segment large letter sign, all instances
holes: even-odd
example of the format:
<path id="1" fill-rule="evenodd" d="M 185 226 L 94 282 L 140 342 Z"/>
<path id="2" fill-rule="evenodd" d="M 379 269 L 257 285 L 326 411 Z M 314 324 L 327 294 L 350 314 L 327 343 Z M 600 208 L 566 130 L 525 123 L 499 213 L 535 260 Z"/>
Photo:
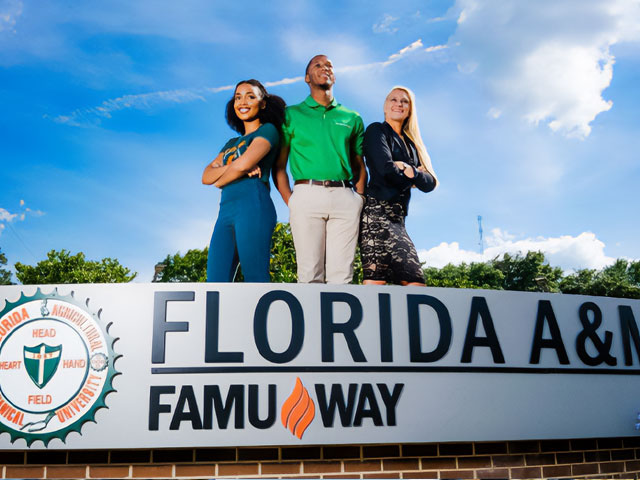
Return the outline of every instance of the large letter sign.
<path id="1" fill-rule="evenodd" d="M 0 286 L 0 381 L 0 449 L 168 448 L 173 447 L 397 443 L 635 436 L 640 400 L 640 301 L 556 294 L 410 287 L 261 284 L 120 284 L 116 285 Z"/>

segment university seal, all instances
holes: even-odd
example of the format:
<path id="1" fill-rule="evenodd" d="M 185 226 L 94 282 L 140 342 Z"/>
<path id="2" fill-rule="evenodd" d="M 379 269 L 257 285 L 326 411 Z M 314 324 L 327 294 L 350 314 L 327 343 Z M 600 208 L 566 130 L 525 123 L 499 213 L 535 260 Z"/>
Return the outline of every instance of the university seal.
<path id="1" fill-rule="evenodd" d="M 52 439 L 57 438 L 64 442 L 68 434 L 73 431 L 80 432 L 84 423 L 95 420 L 95 411 L 106 407 L 105 396 L 114 391 L 111 379 L 120 372 L 115 371 L 114 362 L 118 357 L 113 350 L 114 339 L 108 333 L 109 325 L 104 325 L 100 318 L 100 312 L 96 313 L 89 309 L 89 299 L 83 304 L 72 295 L 60 296 L 55 289 L 51 294 L 43 294 L 39 288 L 33 296 L 22 295 L 15 303 L 7 301 L 0 313 L 0 431 L 9 433 L 12 443 L 23 437 L 28 446 L 39 439 L 46 447 Z"/>

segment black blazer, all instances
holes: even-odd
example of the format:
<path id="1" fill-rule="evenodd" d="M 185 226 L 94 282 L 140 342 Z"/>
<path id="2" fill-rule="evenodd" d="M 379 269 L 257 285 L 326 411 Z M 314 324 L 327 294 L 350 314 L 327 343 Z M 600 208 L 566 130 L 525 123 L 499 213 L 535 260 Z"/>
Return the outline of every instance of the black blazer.
<path id="1" fill-rule="evenodd" d="M 411 194 L 411 187 L 415 185 L 420 191 L 429 192 L 435 188 L 435 180 L 431 174 L 416 170 L 420 165 L 417 152 L 414 143 L 403 133 L 408 150 L 400 137 L 387 122 L 375 122 L 368 126 L 365 132 L 363 147 L 366 164 L 369 171 L 369 181 L 366 190 L 366 194 L 380 200 L 399 202 L 404 206 L 405 216 L 408 212 L 408 206 Z M 399 169 L 395 166 L 394 161 L 402 161 L 414 167 L 415 173 L 414 178 L 409 178 Z"/>

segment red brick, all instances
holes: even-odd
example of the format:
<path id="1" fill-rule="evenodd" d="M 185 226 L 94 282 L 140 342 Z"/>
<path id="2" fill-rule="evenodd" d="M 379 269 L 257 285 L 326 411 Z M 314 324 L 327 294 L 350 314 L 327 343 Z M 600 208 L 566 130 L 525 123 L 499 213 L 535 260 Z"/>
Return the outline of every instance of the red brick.
<path id="1" fill-rule="evenodd" d="M 600 466 L 600 473 L 614 473 L 623 472 L 624 470 L 624 462 L 613 462 L 609 463 L 601 463 Z"/>
<path id="2" fill-rule="evenodd" d="M 359 480 L 360 476 L 359 474 L 326 474 L 328 475 L 323 475 L 322 479 L 323 478 L 328 478 L 347 479 L 351 479 L 355 478 Z"/>
<path id="3" fill-rule="evenodd" d="M 601 438 L 597 440 L 598 446 L 598 448 L 603 449 L 605 449 L 622 448 L 623 444 L 622 443 L 622 439 L 620 438 Z"/>
<path id="4" fill-rule="evenodd" d="M 505 454 L 508 452 L 507 443 L 505 442 L 482 442 L 480 443 L 475 443 L 475 454 Z"/>
<path id="5" fill-rule="evenodd" d="M 415 457 L 434 456 L 438 456 L 438 448 L 437 444 L 403 444 L 402 447 L 402 457 Z"/>
<path id="6" fill-rule="evenodd" d="M 159 463 L 167 464 L 171 463 L 186 462 L 190 463 L 194 461 L 194 449 L 157 449 L 152 451 L 152 463 Z M 89 463 L 103 463 L 101 462 L 86 462 Z"/>
<path id="7" fill-rule="evenodd" d="M 600 450 L 598 451 L 588 452 L 584 452 L 585 463 L 611 461 L 611 456 L 610 451 L 606 450 Z"/>
<path id="8" fill-rule="evenodd" d="M 321 457 L 321 449 L 318 447 L 287 447 L 281 449 L 281 460 L 297 460 L 320 459 Z"/>
<path id="9" fill-rule="evenodd" d="M 238 448 L 238 461 L 257 461 L 274 460 L 278 460 L 278 448 Z"/>
<path id="10" fill-rule="evenodd" d="M 640 471 L 640 461 L 636 460 L 632 461 L 625 462 L 625 471 L 630 472 L 636 471 Z"/>
<path id="11" fill-rule="evenodd" d="M 525 460 L 523 455 L 507 455 L 503 456 L 492 456 L 494 466 L 498 467 L 523 466 L 525 464 Z"/>
<path id="12" fill-rule="evenodd" d="M 44 467 L 20 466 L 7 466 L 5 473 L 5 478 L 44 478 Z"/>
<path id="13" fill-rule="evenodd" d="M 373 458 L 396 457 L 400 456 L 400 445 L 374 445 L 372 446 L 363 446 L 362 450 L 363 454 L 363 458 Z"/>
<path id="14" fill-rule="evenodd" d="M 388 478 L 400 478 L 400 473 L 368 473 L 370 474 L 365 474 L 364 473 L 363 478 L 383 478 L 381 479 Z"/>
<path id="15" fill-rule="evenodd" d="M 362 472 L 381 471 L 381 460 L 368 460 L 366 461 L 344 461 L 344 472 Z"/>
<path id="16" fill-rule="evenodd" d="M 440 457 L 436 458 L 422 458 L 422 470 L 439 469 L 452 469 L 457 467 L 455 457 Z"/>
<path id="17" fill-rule="evenodd" d="M 412 470 L 420 470 L 418 459 L 383 459 L 383 470 L 388 471 L 401 470 L 399 471 Z"/>
<path id="18" fill-rule="evenodd" d="M 448 471 L 440 471 L 440 479 L 471 479 L 475 478 L 474 471 L 472 470 L 450 470 L 452 471 L 446 470 Z"/>
<path id="19" fill-rule="evenodd" d="M 555 465 L 555 455 L 551 453 L 547 453 L 545 454 L 529 454 L 525 456 L 527 466 L 546 465 Z"/>
<path id="20" fill-rule="evenodd" d="M 560 477 L 571 476 L 571 466 L 567 465 L 561 466 L 555 466 L 543 467 L 543 477 L 547 478 L 550 477 Z"/>
<path id="21" fill-rule="evenodd" d="M 473 444 L 469 443 L 444 443 L 439 445 L 439 451 L 440 455 L 446 455 L 450 456 L 459 455 L 473 455 Z"/>
<path id="22" fill-rule="evenodd" d="M 611 451 L 611 456 L 612 460 L 631 460 L 635 458 L 635 451 L 632 449 L 625 449 L 623 450 L 615 450 Z"/>
<path id="23" fill-rule="evenodd" d="M 476 470 L 476 477 L 480 479 L 503 479 L 509 477 L 509 471 L 505 467 L 501 469 L 486 469 Z"/>
<path id="24" fill-rule="evenodd" d="M 534 441 L 528 440 L 530 441 L 518 441 L 508 442 L 509 449 L 509 453 L 538 453 L 540 450 L 540 446 L 538 441 Z"/>
<path id="25" fill-rule="evenodd" d="M 346 459 L 361 458 L 361 448 L 358 446 L 326 446 L 322 448 L 322 450 L 324 459 Z M 296 457 L 304 460 L 307 459 L 320 459 L 320 454 L 316 457 Z"/>
<path id="26" fill-rule="evenodd" d="M 86 466 L 47 466 L 46 478 L 86 478 Z"/>
<path id="27" fill-rule="evenodd" d="M 626 437 L 624 438 L 623 439 L 623 444 L 625 448 L 636 447 L 640 447 L 640 437 Z"/>
<path id="28" fill-rule="evenodd" d="M 227 476 L 250 475 L 257 475 L 259 470 L 258 468 L 258 464 L 254 463 L 243 464 L 235 463 L 230 464 L 219 464 L 218 469 L 218 476 Z"/>
<path id="29" fill-rule="evenodd" d="M 458 457 L 458 468 L 487 468 L 492 466 L 491 461 L 491 457 L 487 456 L 477 456 L 473 457 Z"/>
<path id="30" fill-rule="evenodd" d="M 176 477 L 215 477 L 215 464 L 211 464 L 205 465 L 202 464 L 198 465 L 176 465 L 175 471 Z"/>
<path id="31" fill-rule="evenodd" d="M 341 463 L 334 461 L 322 462 L 321 460 L 316 462 L 303 462 L 303 469 L 304 473 L 332 473 L 341 471 Z"/>
<path id="32" fill-rule="evenodd" d="M 90 471 L 90 478 L 119 478 L 128 477 L 130 468 L 129 466 L 90 466 L 89 473 Z"/>
<path id="33" fill-rule="evenodd" d="M 598 464 L 583 464 L 581 465 L 572 465 L 572 475 L 586 475 L 595 474 L 599 473 Z"/>
<path id="34" fill-rule="evenodd" d="M 301 463 L 297 462 L 287 463 L 268 463 L 266 462 L 262 464 L 261 474 L 296 474 L 301 473 Z"/>
<path id="35" fill-rule="evenodd" d="M 161 477 L 165 478 L 173 476 L 172 467 L 171 465 L 133 465 L 132 468 L 132 477 L 143 477 L 148 478 Z"/>
<path id="36" fill-rule="evenodd" d="M 434 479 L 438 478 L 438 471 L 422 471 L 420 472 L 402 472 L 402 477 L 406 479 Z"/>
<path id="37" fill-rule="evenodd" d="M 7 451 L 0 451 L 0 465 L 6 465 L 10 464 L 23 465 L 25 464 L 25 452 Z"/>
<path id="38" fill-rule="evenodd" d="M 561 464 L 583 463 L 584 459 L 583 452 L 570 452 L 566 453 L 556 453 L 556 463 Z"/>
<path id="39" fill-rule="evenodd" d="M 568 440 L 544 440 L 540 442 L 541 452 L 553 452 L 570 451 L 571 447 Z"/>
<path id="40" fill-rule="evenodd" d="M 593 450 L 597 449 L 597 443 L 595 439 L 575 439 L 570 441 L 572 450 Z"/>
<path id="41" fill-rule="evenodd" d="M 527 467 L 523 468 L 511 468 L 511 478 L 520 479 L 541 478 L 541 467 Z"/>

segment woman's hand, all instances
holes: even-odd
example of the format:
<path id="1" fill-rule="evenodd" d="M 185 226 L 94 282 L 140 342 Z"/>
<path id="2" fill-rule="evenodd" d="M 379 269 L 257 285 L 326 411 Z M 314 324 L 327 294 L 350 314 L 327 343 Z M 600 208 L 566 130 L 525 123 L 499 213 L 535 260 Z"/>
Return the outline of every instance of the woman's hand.
<path id="1" fill-rule="evenodd" d="M 394 161 L 394 163 L 399 170 L 402 171 L 407 178 L 414 178 L 415 176 L 415 172 L 414 167 L 404 162 L 400 161 Z"/>
<path id="2" fill-rule="evenodd" d="M 206 166 L 202 176 L 202 184 L 213 185 L 222 175 L 226 169 L 226 166 L 223 166 L 222 161 L 223 153 L 221 152 L 211 163 Z"/>
<path id="3" fill-rule="evenodd" d="M 414 167 L 408 164 L 405 164 L 404 174 L 409 178 L 414 178 L 415 176 L 415 172 Z"/>

